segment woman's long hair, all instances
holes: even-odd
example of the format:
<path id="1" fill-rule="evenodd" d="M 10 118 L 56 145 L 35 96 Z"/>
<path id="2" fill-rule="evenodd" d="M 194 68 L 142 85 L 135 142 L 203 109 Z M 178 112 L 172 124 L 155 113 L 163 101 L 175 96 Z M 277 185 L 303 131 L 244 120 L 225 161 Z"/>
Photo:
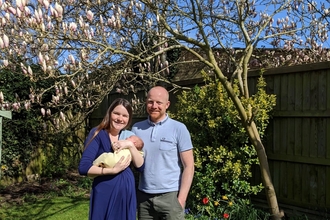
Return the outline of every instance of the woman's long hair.
<path id="1" fill-rule="evenodd" d="M 132 113 L 133 115 L 132 107 L 129 101 L 125 99 L 121 98 L 117 98 L 112 102 L 107 111 L 106 114 L 101 122 L 97 127 L 93 135 L 93 136 L 85 146 L 85 150 L 87 147 L 91 142 L 97 135 L 102 129 L 107 130 L 109 133 L 111 129 L 110 122 L 111 114 L 116 107 L 120 105 L 123 105 L 128 112 L 129 116 L 129 119 L 127 124 L 124 129 L 128 128 L 132 122 Z"/>

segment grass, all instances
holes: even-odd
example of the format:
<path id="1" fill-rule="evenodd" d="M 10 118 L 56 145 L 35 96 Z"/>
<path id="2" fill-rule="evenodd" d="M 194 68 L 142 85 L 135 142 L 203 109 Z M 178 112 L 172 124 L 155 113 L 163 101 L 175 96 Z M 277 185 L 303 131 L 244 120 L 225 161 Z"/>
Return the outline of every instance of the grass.
<path id="1" fill-rule="evenodd" d="M 16 184 L 5 187 L 0 187 L 0 220 L 15 220 L 19 219 L 30 220 L 71 220 L 88 220 L 89 202 L 89 193 L 91 189 L 92 180 L 86 177 L 82 177 L 76 173 L 70 173 L 65 176 L 50 179 L 46 178 L 33 182 L 25 182 L 20 184 Z"/>
<path id="2" fill-rule="evenodd" d="M 88 220 L 89 199 L 82 197 L 74 197 L 76 198 L 68 197 L 55 197 L 53 198 L 49 198 L 39 199 L 33 203 L 33 201 L 25 202 L 20 205 L 13 205 L 7 204 L 0 209 L 0 219 L 7 220 L 15 220 L 19 219 L 30 220 L 37 220 L 41 219 L 50 220 L 77 220 L 75 219 L 83 220 Z"/>
<path id="3" fill-rule="evenodd" d="M 73 177 L 69 176 L 63 178 L 41 181 L 38 183 L 24 183 L 18 186 L 9 186 L 5 188 L 0 188 L 0 220 L 15 220 L 19 219 L 30 220 L 88 220 L 89 202 L 89 192 L 91 188 L 91 181 L 89 178 Z M 210 218 L 203 216 L 187 215 L 186 220 L 209 220 Z M 305 220 L 309 218 L 300 216 L 298 217 L 289 219 L 301 220 Z M 259 218 L 253 217 L 254 220 L 263 218 Z M 245 218 L 251 214 L 251 209 L 249 215 L 245 215 Z M 239 211 L 243 215 L 243 210 Z M 243 218 L 239 220 L 248 220 Z M 244 206 L 240 206 L 240 208 L 244 208 Z"/>

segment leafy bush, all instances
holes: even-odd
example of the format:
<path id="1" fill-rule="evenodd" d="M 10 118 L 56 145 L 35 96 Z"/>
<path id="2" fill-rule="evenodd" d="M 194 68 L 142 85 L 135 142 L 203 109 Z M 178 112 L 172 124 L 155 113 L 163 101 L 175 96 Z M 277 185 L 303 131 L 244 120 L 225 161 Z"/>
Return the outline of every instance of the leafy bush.
<path id="1" fill-rule="evenodd" d="M 186 124 L 191 134 L 194 147 L 195 163 L 195 174 L 192 186 L 186 206 L 194 213 L 205 213 L 211 217 L 217 217 L 222 216 L 225 209 L 220 205 L 216 206 L 203 204 L 203 199 L 207 198 L 211 203 L 208 204 L 220 203 L 222 196 L 226 195 L 230 201 L 234 201 L 234 198 L 249 199 L 249 195 L 256 194 L 262 190 L 262 184 L 256 185 L 251 185 L 249 181 L 252 175 L 251 170 L 251 166 L 258 163 L 255 149 L 250 143 L 245 130 L 242 126 L 238 112 L 220 82 L 209 82 L 206 77 L 206 84 L 200 87 L 196 85 L 194 89 L 188 91 L 184 91 L 179 95 L 175 113 L 170 115 L 178 120 Z M 258 90 L 256 94 L 247 99 L 241 98 L 243 105 L 246 106 L 246 110 L 251 106 L 257 110 L 254 119 L 258 127 L 260 135 L 263 136 L 269 119 L 269 114 L 275 103 L 275 96 L 266 94 L 264 90 L 265 82 L 261 76 L 258 82 Z M 236 93 L 238 94 L 238 88 L 234 88 Z"/>
<path id="2" fill-rule="evenodd" d="M 71 168 L 76 168 L 81 151 L 80 146 L 84 140 L 79 139 L 79 135 L 73 129 L 64 133 L 55 133 L 47 132 L 45 128 L 50 121 L 47 117 L 42 117 L 40 111 L 41 107 L 45 107 L 45 103 L 51 100 L 53 91 L 49 90 L 44 94 L 40 103 L 32 102 L 28 110 L 21 108 L 16 111 L 12 111 L 12 119 L 3 119 L 3 133 L 1 169 L 1 176 L 10 181 L 19 181 L 25 178 L 27 167 L 31 168 L 29 172 L 48 176 L 61 175 Z M 15 103 L 19 103 L 23 100 L 28 100 L 31 90 L 37 90 L 43 88 L 49 88 L 54 84 L 54 80 L 50 78 L 46 80 L 36 82 L 29 80 L 29 76 L 16 72 L 4 69 L 0 73 L 0 91 L 4 92 L 4 102 Z M 40 67 L 36 66 L 32 66 L 34 73 L 40 71 Z M 40 173 L 40 167 L 44 167 L 43 173 Z M 56 112 L 56 109 L 52 109 L 52 112 Z M 35 163 L 30 167 L 32 161 Z"/>
<path id="3" fill-rule="evenodd" d="M 52 134 L 43 140 L 44 144 L 43 151 L 44 156 L 41 162 L 42 166 L 42 171 L 41 175 L 45 177 L 58 177 L 62 176 L 66 173 L 71 170 L 76 170 L 80 159 L 83 146 L 83 141 L 78 134 L 73 132 L 64 133 L 60 133 Z M 79 135 L 82 136 L 82 134 Z"/>
<path id="4" fill-rule="evenodd" d="M 12 119 L 4 119 L 3 124 L 3 146 L 1 166 L 1 172 L 4 177 L 17 178 L 20 174 L 25 172 L 25 168 L 31 159 L 32 152 L 34 152 L 36 148 L 36 144 L 42 134 L 42 125 L 38 112 L 32 108 L 30 111 L 23 109 L 12 112 Z M 29 92 L 31 87 L 35 87 L 33 83 L 27 79 L 27 76 L 13 73 L 13 72 L 6 70 L 2 70 L 0 78 L 0 90 L 4 93 L 5 101 L 14 102 L 20 102 L 19 97 L 25 99 L 29 98 Z"/>
<path id="5" fill-rule="evenodd" d="M 234 200 L 229 200 L 227 196 L 223 196 L 219 201 L 211 201 L 206 197 L 202 199 L 203 203 L 202 210 L 198 213 L 193 213 L 190 209 L 186 209 L 186 214 L 185 218 L 188 220 L 218 220 L 222 219 L 237 220 L 269 220 L 270 214 L 260 209 L 255 208 L 248 200 L 244 199 L 237 198 Z M 210 215 L 207 211 L 211 209 L 218 211 Z"/>

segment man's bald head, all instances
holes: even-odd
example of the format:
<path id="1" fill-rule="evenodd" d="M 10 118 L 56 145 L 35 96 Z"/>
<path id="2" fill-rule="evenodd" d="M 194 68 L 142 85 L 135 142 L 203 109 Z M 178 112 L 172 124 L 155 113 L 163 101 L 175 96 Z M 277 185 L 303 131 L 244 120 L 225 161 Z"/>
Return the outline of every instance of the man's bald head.
<path id="1" fill-rule="evenodd" d="M 167 90 L 163 87 L 159 86 L 155 86 L 149 90 L 147 97 L 147 101 L 146 105 L 147 111 L 150 117 L 150 120 L 156 123 L 162 121 L 166 116 L 166 111 L 170 104 L 169 99 L 169 94 Z"/>
<path id="2" fill-rule="evenodd" d="M 148 93 L 147 98 L 149 98 L 150 94 L 158 94 L 158 95 L 163 97 L 164 100 L 169 101 L 169 94 L 168 92 L 164 87 L 160 86 L 156 86 L 152 88 L 151 88 Z"/>

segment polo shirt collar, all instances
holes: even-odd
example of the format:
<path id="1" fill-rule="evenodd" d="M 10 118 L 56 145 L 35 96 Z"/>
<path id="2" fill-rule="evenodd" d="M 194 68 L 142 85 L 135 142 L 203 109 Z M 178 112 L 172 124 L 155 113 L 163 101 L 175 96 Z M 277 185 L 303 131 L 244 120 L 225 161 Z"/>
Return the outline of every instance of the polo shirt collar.
<path id="1" fill-rule="evenodd" d="M 150 116 L 148 116 L 148 123 L 151 125 L 161 125 L 166 122 L 168 118 L 169 118 L 167 113 L 166 112 L 166 116 L 162 121 L 155 123 L 150 120 Z"/>

